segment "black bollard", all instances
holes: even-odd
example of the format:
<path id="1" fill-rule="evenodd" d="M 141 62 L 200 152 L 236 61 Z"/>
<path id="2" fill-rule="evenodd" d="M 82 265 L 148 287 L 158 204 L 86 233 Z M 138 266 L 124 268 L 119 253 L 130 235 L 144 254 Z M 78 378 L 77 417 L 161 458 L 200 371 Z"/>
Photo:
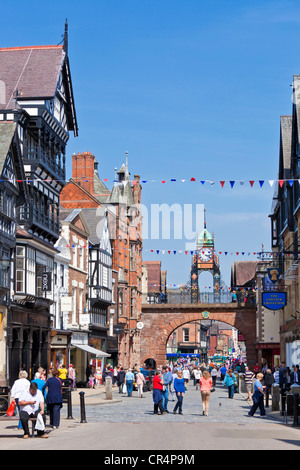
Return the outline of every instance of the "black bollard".
<path id="1" fill-rule="evenodd" d="M 268 408 L 269 408 L 269 397 L 270 391 L 268 386 L 266 389 L 266 403 L 265 407 Z"/>
<path id="2" fill-rule="evenodd" d="M 293 396 L 293 417 L 294 419 L 292 427 L 293 426 L 299 426 L 298 419 L 298 409 L 299 395 L 298 393 L 294 393 Z"/>
<path id="3" fill-rule="evenodd" d="M 281 397 L 281 408 L 280 415 L 283 416 L 284 416 L 285 412 L 286 400 L 286 390 L 283 388 L 280 389 Z"/>
<path id="4" fill-rule="evenodd" d="M 67 419 L 73 419 L 72 412 L 72 402 L 71 393 L 71 389 L 70 387 L 67 391 L 67 403 L 68 411 L 68 415 Z"/>
<path id="5" fill-rule="evenodd" d="M 79 393 L 80 397 L 80 409 L 81 419 L 80 423 L 87 423 L 86 418 L 85 409 L 85 405 L 84 398 L 85 392 L 81 392 Z"/>

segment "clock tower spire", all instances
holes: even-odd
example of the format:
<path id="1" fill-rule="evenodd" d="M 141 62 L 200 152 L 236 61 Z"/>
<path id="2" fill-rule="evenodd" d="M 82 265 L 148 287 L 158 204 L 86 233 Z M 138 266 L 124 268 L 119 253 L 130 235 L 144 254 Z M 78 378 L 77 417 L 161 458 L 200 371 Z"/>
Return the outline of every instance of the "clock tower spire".
<path id="1" fill-rule="evenodd" d="M 206 228 L 206 210 L 204 210 L 204 230 L 196 237 L 196 250 L 193 258 L 191 270 L 191 286 L 192 290 L 191 299 L 191 303 L 199 303 L 199 292 L 198 277 L 201 272 L 210 272 L 213 277 L 213 284 L 214 302 L 217 303 L 220 301 L 220 270 L 218 257 L 215 253 L 214 240 L 214 235 L 211 235 Z"/>

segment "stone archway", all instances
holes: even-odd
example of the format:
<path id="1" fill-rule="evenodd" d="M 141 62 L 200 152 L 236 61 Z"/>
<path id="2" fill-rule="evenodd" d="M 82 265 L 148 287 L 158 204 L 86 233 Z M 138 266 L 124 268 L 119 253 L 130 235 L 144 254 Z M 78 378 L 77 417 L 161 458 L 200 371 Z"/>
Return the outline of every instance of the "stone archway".
<path id="1" fill-rule="evenodd" d="M 208 312 L 208 319 L 226 323 L 234 327 L 239 330 L 245 339 L 247 354 L 247 361 L 250 366 L 254 366 L 256 359 L 256 351 L 255 347 L 256 335 L 256 305 L 252 304 L 243 304 L 239 306 L 236 304 L 142 304 L 142 321 L 144 326 L 141 332 L 140 343 L 141 347 L 140 356 L 142 362 L 149 357 L 154 358 L 158 366 L 166 362 L 166 344 L 169 337 L 174 330 L 187 323 L 204 319 L 203 312 Z"/>

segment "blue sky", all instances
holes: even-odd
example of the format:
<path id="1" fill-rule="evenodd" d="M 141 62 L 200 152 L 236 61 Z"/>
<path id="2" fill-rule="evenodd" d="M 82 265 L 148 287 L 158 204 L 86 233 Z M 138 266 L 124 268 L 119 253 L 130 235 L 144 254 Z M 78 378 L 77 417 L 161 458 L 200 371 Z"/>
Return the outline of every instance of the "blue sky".
<path id="1" fill-rule="evenodd" d="M 207 227 L 215 236 L 217 251 L 240 252 L 258 252 L 263 242 L 270 249 L 270 225 L 268 217 L 274 190 L 267 183 L 261 189 L 256 185 L 230 188 L 228 184 L 221 188 L 219 180 L 271 180 L 277 178 L 279 151 L 279 115 L 292 114 L 291 85 L 294 74 L 300 73 L 299 42 L 300 4 L 296 1 L 216 0 L 212 2 L 199 0 L 102 0 L 82 2 L 71 1 L 43 3 L 32 1 L 7 3 L 1 6 L 3 17 L 1 47 L 47 44 L 56 44 L 61 41 L 66 16 L 69 24 L 69 54 L 79 129 L 78 139 L 71 136 L 67 149 L 69 178 L 71 174 L 71 154 L 90 150 L 98 159 L 100 176 L 113 182 L 114 168 L 122 165 L 127 149 L 131 174 L 140 174 L 142 179 L 150 181 L 142 186 L 143 202 L 148 208 L 152 203 L 204 204 L 207 211 Z M 190 258 L 182 255 L 157 255 L 144 252 L 144 259 L 160 259 L 168 273 L 168 283 L 184 284 L 189 278 Z M 185 250 L 186 240 L 145 240 L 144 249 Z M 236 259 L 256 259 L 252 257 L 220 256 L 222 275 L 225 282 L 230 283 L 230 267 Z M 187 179 L 185 183 L 155 183 L 148 180 L 166 180 Z M 216 180 L 215 186 L 202 185 L 199 180 Z M 195 184 L 187 181 L 192 177 L 196 178 Z"/>

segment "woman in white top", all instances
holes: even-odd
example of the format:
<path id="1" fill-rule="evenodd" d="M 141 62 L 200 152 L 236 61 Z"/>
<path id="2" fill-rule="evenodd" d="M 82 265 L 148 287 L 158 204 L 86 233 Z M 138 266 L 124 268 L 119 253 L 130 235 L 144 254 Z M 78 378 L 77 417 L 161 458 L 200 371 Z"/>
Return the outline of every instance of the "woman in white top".
<path id="1" fill-rule="evenodd" d="M 194 369 L 194 375 L 196 387 L 196 390 L 200 389 L 199 388 L 199 383 L 201 376 L 202 378 L 202 373 L 200 369 L 200 367 L 196 368 L 198 369 Z"/>
<path id="2" fill-rule="evenodd" d="M 190 372 L 187 366 L 185 366 L 183 370 L 183 375 L 185 386 L 186 391 L 187 389 L 187 385 L 190 379 Z"/>
<path id="3" fill-rule="evenodd" d="M 30 382 L 31 381 L 27 380 L 28 375 L 26 371 L 22 370 L 19 373 L 19 379 L 16 380 L 13 385 L 11 391 L 11 401 L 15 401 L 17 408 L 20 414 L 20 408 L 18 403 L 19 401 L 19 397 L 25 392 L 29 391 L 30 386 Z M 19 421 L 18 428 L 22 430 L 22 425 L 20 420 Z"/>

